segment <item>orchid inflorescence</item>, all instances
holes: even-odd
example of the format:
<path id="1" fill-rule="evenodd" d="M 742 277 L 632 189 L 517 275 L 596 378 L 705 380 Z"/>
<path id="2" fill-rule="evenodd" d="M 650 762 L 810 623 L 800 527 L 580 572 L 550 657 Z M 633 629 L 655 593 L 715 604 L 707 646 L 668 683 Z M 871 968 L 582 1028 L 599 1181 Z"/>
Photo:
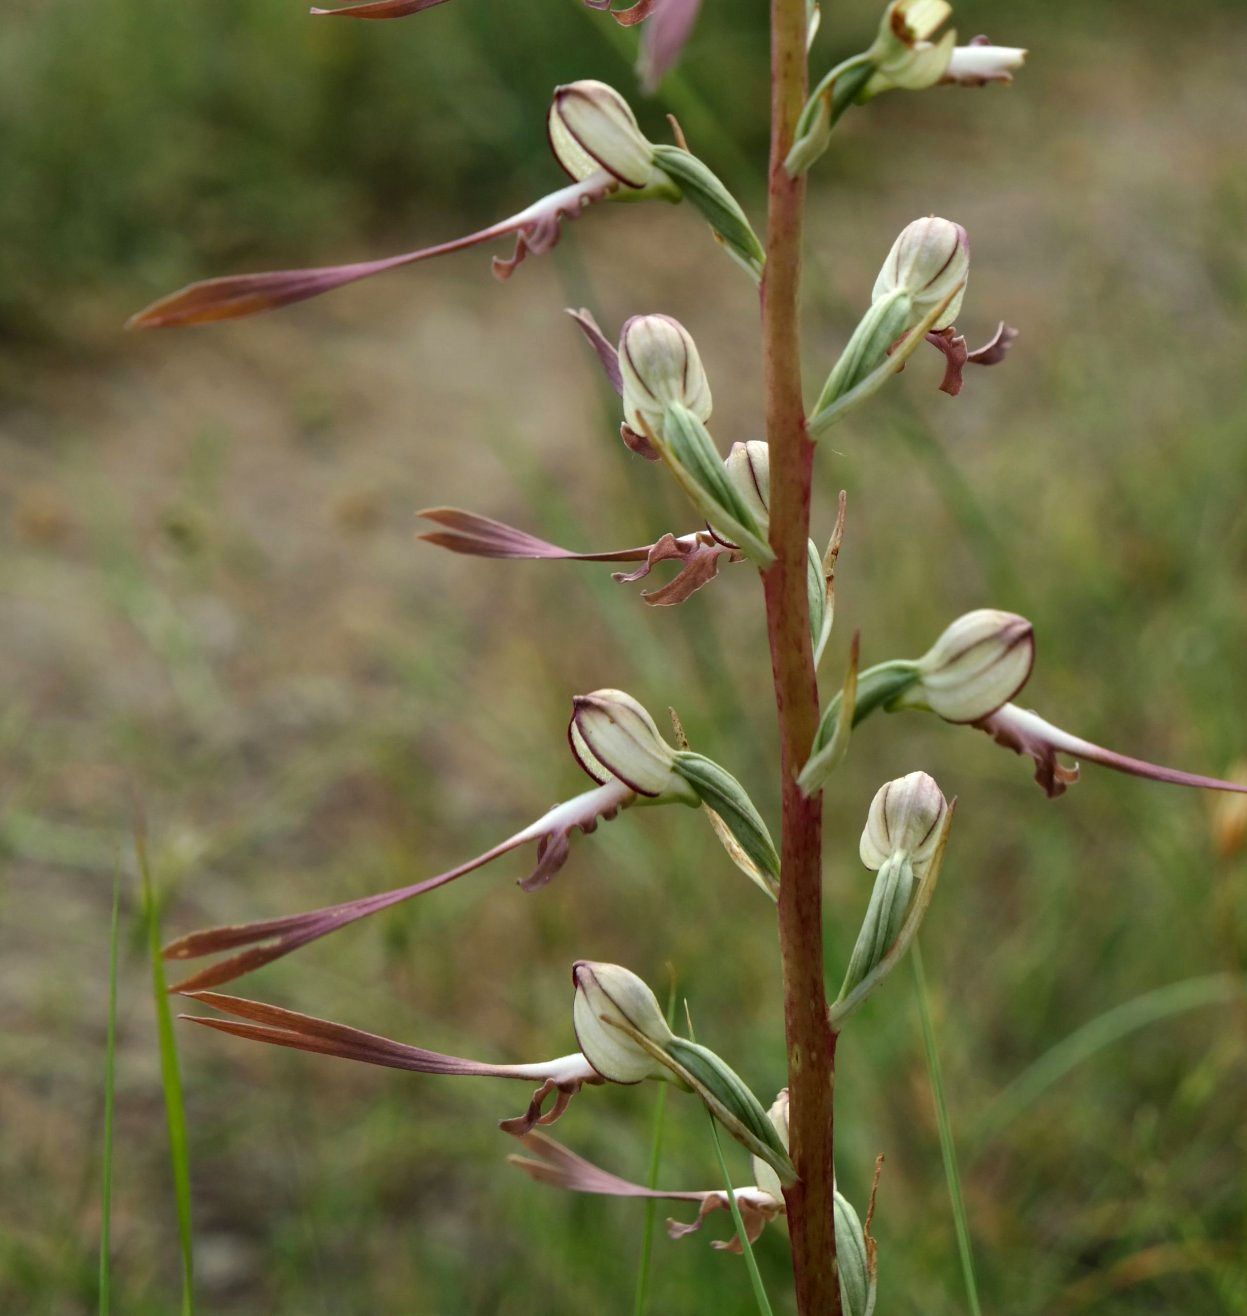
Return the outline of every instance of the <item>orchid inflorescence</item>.
<path id="1" fill-rule="evenodd" d="M 677 718 L 669 740 L 644 704 L 620 689 L 600 689 L 574 698 L 566 736 L 573 758 L 593 783 L 469 861 L 404 886 L 302 913 L 180 935 L 164 952 L 174 962 L 220 956 L 173 988 L 218 1012 L 191 1021 L 242 1038 L 378 1065 L 440 1075 L 507 1078 L 537 1085 L 526 1112 L 501 1123 L 525 1148 L 511 1160 L 535 1180 L 577 1192 L 695 1203 L 696 1221 L 670 1226 L 673 1238 L 693 1231 L 711 1211 L 733 1208 L 740 1230 L 726 1251 L 746 1249 L 768 1221 L 794 1216 L 807 1188 L 789 1127 L 797 1114 L 786 1088 L 767 1110 L 747 1083 L 712 1049 L 676 1033 L 650 988 L 626 967 L 583 960 L 572 966 L 575 1052 L 537 1063 L 478 1062 L 436 1052 L 213 990 L 343 927 L 449 884 L 532 844 L 536 866 L 518 885 L 527 892 L 545 887 L 569 860 L 571 838 L 641 807 L 679 804 L 702 812 L 732 863 L 782 912 L 787 878 L 767 823 L 736 776 L 689 745 Z M 632 564 L 614 579 L 633 583 L 675 563 L 674 576 L 641 596 L 651 606 L 679 605 L 729 567 L 799 573 L 803 616 L 791 644 L 807 645 L 814 671 L 828 650 L 835 617 L 836 564 L 845 528 L 845 497 L 824 548 L 805 536 L 805 560 L 778 561 L 782 535 L 771 444 L 738 438 L 725 453 L 716 435 L 710 378 L 691 333 L 668 314 L 635 314 L 612 337 L 584 308 L 571 313 L 620 400 L 620 434 L 631 453 L 664 469 L 692 505 L 690 524 L 637 547 L 572 550 L 483 514 L 444 506 L 425 509 L 424 542 L 481 558 Z M 241 317 L 306 299 L 365 277 L 507 236 L 516 246 L 493 266 L 500 278 L 557 243 L 563 222 L 604 201 L 690 201 L 736 264 L 765 291 L 767 253 L 739 202 L 687 146 L 651 143 L 624 97 L 601 82 L 582 81 L 556 88 L 547 115 L 550 147 L 570 182 L 507 219 L 471 235 L 378 261 L 208 280 L 162 298 L 132 318 L 136 328 L 187 325 Z M 1014 613 L 983 607 L 953 620 L 922 656 L 859 667 L 859 638 L 853 636 L 839 689 L 825 703 L 808 753 L 791 772 L 785 812 L 820 791 L 846 756 L 856 727 L 875 711 L 917 710 L 984 731 L 1002 746 L 1033 759 L 1040 786 L 1057 797 L 1078 777 L 1062 755 L 1163 782 L 1244 793 L 1247 786 L 1149 764 L 1070 734 L 1014 703 L 1033 671 L 1036 641 L 1031 623 Z M 971 350 L 955 327 L 967 293 L 971 251 L 965 229 L 947 219 L 927 215 L 903 228 L 883 261 L 863 313 L 804 419 L 803 441 L 815 440 L 887 385 L 924 341 L 944 354 L 943 392 L 960 394 L 965 366 L 1000 363 L 1017 334 L 1002 321 L 983 347 Z M 542 1133 L 584 1087 L 662 1081 L 695 1096 L 752 1158 L 754 1185 L 675 1191 L 639 1185 L 590 1163 Z M 933 897 L 955 809 L 929 774 L 913 770 L 877 790 L 858 847 L 874 885 L 838 993 L 820 1024 L 834 1035 L 911 948 Z M 813 89 L 774 175 L 800 176 L 816 162 L 842 115 L 888 90 L 1009 82 L 1026 54 L 979 39 L 958 47 L 945 0 L 892 0 L 868 49 L 834 67 Z M 877 1260 L 869 1228 L 832 1182 L 823 1197 L 833 1221 L 840 1308 L 854 1316 L 874 1310 Z M 673 62 L 698 10 L 697 0 L 643 0 L 621 11 L 591 0 L 625 26 L 649 23 L 641 64 L 651 86 Z M 442 0 L 374 0 L 316 12 L 366 19 L 400 18 Z M 817 5 L 805 16 L 810 40 L 817 26 Z"/>

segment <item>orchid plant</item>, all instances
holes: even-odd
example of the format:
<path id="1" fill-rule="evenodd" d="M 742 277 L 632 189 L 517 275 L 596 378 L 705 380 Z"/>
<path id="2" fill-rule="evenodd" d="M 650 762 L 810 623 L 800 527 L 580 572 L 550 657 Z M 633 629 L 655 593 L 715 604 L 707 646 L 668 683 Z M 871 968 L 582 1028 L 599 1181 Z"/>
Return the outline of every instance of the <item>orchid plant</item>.
<path id="1" fill-rule="evenodd" d="M 798 312 L 806 175 L 827 149 L 840 117 L 887 91 L 1009 83 L 1026 53 L 979 39 L 957 46 L 945 0 L 891 0 L 870 43 L 809 87 L 809 60 L 820 11 L 806 0 L 771 0 L 771 139 L 765 240 L 725 184 L 687 146 L 676 124 L 673 145 L 649 141 L 624 96 L 598 81 L 557 87 L 547 114 L 550 149 L 570 181 L 507 219 L 432 247 L 355 264 L 210 279 L 164 297 L 132 318 L 136 328 L 180 326 L 236 318 L 284 306 L 386 271 L 509 237 L 514 249 L 493 263 L 499 279 L 558 242 L 563 223 L 609 202 L 688 201 L 760 296 L 767 439 L 735 442 L 725 455 L 713 431 L 711 382 L 690 332 L 666 314 L 638 314 L 609 336 L 586 308 L 570 312 L 620 399 L 620 435 L 631 452 L 672 478 L 691 504 L 689 523 L 637 547 L 573 550 L 475 512 L 442 506 L 424 510 L 427 543 L 480 558 L 620 564 L 614 579 L 632 584 L 673 563 L 675 574 L 641 596 L 651 606 L 679 605 L 727 569 L 758 572 L 763 588 L 779 730 L 780 844 L 736 776 L 689 745 L 677 719 L 668 739 L 648 710 L 626 692 L 608 688 L 575 697 L 567 735 L 572 755 L 593 784 L 471 860 L 394 890 L 283 917 L 184 934 L 164 950 L 176 962 L 216 956 L 173 989 L 218 1012 L 191 1022 L 251 1040 L 421 1073 L 513 1079 L 536 1085 L 526 1112 L 500 1124 L 524 1149 L 510 1159 L 534 1180 L 576 1192 L 692 1203 L 696 1219 L 669 1228 L 679 1238 L 716 1210 L 730 1210 L 737 1236 L 715 1246 L 745 1253 L 766 1223 L 783 1217 L 790 1241 L 796 1308 L 803 1316 L 873 1312 L 878 1281 L 871 1202 L 863 1217 L 835 1187 L 832 1106 L 837 1035 L 912 947 L 935 890 L 954 810 L 930 775 L 914 770 L 880 787 L 865 823 L 859 854 L 875 879 L 849 963 L 838 971 L 825 960 L 822 929 L 822 792 L 848 752 L 855 729 L 874 711 L 919 710 L 979 730 L 1035 763 L 1037 781 L 1054 798 L 1077 779 L 1076 758 L 1159 782 L 1244 793 L 1246 786 L 1157 766 L 1093 745 L 1015 703 L 1035 663 L 1035 633 L 1026 618 L 987 607 L 953 620 L 920 659 L 892 659 L 859 669 L 859 638 L 853 635 L 838 684 L 822 701 L 816 676 L 833 634 L 837 558 L 845 528 L 845 497 L 824 549 L 811 538 L 811 485 L 817 439 L 890 382 L 924 341 L 944 355 L 943 392 L 960 394 L 966 366 L 1001 363 L 1017 333 L 1003 323 L 975 350 L 958 331 L 971 261 L 963 227 L 936 216 L 915 219 L 891 243 L 861 317 L 810 406 L 801 378 Z M 542 889 L 568 860 L 572 836 L 642 807 L 679 804 L 703 813 L 715 839 L 775 911 L 784 985 L 783 1033 L 789 1083 L 768 1108 L 719 1053 L 677 1032 L 647 984 L 623 966 L 580 961 L 573 966 L 572 1051 L 547 1062 L 489 1063 L 450 1056 L 213 990 L 349 924 L 435 890 L 532 844 L 537 862 L 521 889 Z M 593 1164 L 541 1133 L 584 1087 L 664 1082 L 694 1097 L 752 1157 L 754 1184 L 671 1191 L 640 1185 Z M 644 25 L 639 69 L 652 91 L 691 31 L 699 0 L 642 0 L 624 11 L 590 0 L 624 26 Z M 371 20 L 404 18 L 442 0 L 375 0 L 312 13 Z M 825 984 L 839 974 L 842 986 L 831 1000 Z"/>

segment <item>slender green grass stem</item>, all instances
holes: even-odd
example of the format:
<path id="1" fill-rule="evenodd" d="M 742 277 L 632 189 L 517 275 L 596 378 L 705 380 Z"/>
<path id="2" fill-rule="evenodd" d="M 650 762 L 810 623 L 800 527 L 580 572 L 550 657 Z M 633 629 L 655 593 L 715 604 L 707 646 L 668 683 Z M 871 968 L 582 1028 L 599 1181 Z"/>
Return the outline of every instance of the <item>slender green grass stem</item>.
<path id="1" fill-rule="evenodd" d="M 184 1103 L 178 1057 L 162 956 L 159 905 L 151 875 L 144 838 L 140 830 L 135 840 L 142 885 L 143 908 L 151 970 L 171 1168 L 174 1186 L 182 1273 L 181 1316 L 193 1316 L 193 1253 L 188 1145 Z"/>
<path id="2" fill-rule="evenodd" d="M 105 1059 L 99 1255 L 98 1308 L 100 1316 L 108 1316 L 111 1308 L 111 1216 L 116 1066 L 116 1037 L 119 937 L 120 872 L 114 876 L 109 943 L 109 971 Z"/>
<path id="3" fill-rule="evenodd" d="M 945 1096 L 925 974 L 919 944 L 915 938 L 910 954 L 928 1069 L 937 1118 L 938 1129 L 948 1194 L 950 1200 L 969 1310 L 973 1316 L 981 1316 L 974 1262 L 967 1216 L 962 1192 L 955 1148 Z"/>
<path id="4" fill-rule="evenodd" d="M 633 1311 L 635 1316 L 643 1316 L 647 1306 L 657 1200 L 650 1198 L 645 1201 L 643 1233 Z M 656 1189 L 665 1125 L 666 1102 L 668 1085 L 659 1083 L 653 1120 L 649 1163 L 646 1184 L 650 1190 Z M 673 971 L 666 1010 L 667 1023 L 670 1027 L 674 1021 L 676 998 L 675 976 Z"/>
<path id="5" fill-rule="evenodd" d="M 709 1122 L 716 1153 L 732 1217 L 750 1279 L 756 1303 L 760 1316 L 774 1316 L 767 1296 L 752 1247 L 747 1235 L 734 1192 L 714 1117 L 708 1113 Z"/>

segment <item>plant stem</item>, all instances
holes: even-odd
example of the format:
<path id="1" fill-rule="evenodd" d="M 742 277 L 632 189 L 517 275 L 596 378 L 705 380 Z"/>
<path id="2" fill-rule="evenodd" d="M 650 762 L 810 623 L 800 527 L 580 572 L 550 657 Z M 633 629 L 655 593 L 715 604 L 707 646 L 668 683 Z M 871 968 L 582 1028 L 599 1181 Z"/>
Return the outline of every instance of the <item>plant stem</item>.
<path id="1" fill-rule="evenodd" d="M 777 559 L 764 574 L 768 629 L 779 725 L 783 816 L 779 918 L 789 1082 L 791 1155 L 800 1180 L 785 1193 L 799 1316 L 838 1316 L 841 1310 L 835 1255 L 833 1187 L 833 1092 L 835 1037 L 828 1024 L 823 972 L 821 861 L 822 824 L 821 797 L 803 795 L 795 780 L 811 749 L 819 715 L 817 687 L 809 633 L 806 570 L 813 446 L 806 429 L 801 382 L 798 312 L 805 193 L 803 180 L 791 180 L 783 166 L 807 92 L 805 0 L 771 0 L 771 131 L 768 188 L 767 260 L 761 289 L 767 438 L 770 450 L 770 542 Z"/>

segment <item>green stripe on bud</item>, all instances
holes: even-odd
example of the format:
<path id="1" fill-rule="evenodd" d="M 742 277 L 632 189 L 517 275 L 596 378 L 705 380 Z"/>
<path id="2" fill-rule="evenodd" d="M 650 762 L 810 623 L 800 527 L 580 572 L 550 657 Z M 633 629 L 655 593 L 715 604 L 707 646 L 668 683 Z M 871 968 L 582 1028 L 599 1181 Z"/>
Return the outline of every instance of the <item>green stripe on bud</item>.
<path id="1" fill-rule="evenodd" d="M 773 1169 L 783 1186 L 795 1182 L 796 1175 L 785 1147 L 761 1103 L 739 1076 L 716 1054 L 699 1044 L 675 1036 L 665 1049 L 672 1067 L 700 1096 L 715 1117 L 739 1143 Z"/>
<path id="2" fill-rule="evenodd" d="M 779 855 L 765 823 L 740 782 L 717 763 L 694 751 L 682 750 L 674 754 L 674 769 L 693 789 L 702 803 L 721 819 L 750 862 L 775 884 L 781 875 Z"/>
<path id="3" fill-rule="evenodd" d="M 766 540 L 766 530 L 727 475 L 714 440 L 696 414 L 679 403 L 666 407 L 660 428 L 649 435 L 686 494 L 717 532 L 740 549 L 759 566 L 769 566 L 774 556 Z"/>
<path id="4" fill-rule="evenodd" d="M 756 281 L 760 280 L 765 260 L 765 250 L 740 205 L 717 176 L 697 157 L 678 147 L 660 144 L 653 147 L 654 162 L 680 189 L 684 197 L 699 210 L 710 225 L 716 238 L 732 258 L 749 272 Z"/>
<path id="5" fill-rule="evenodd" d="M 875 1271 L 863 1226 L 855 1208 L 837 1189 L 834 1193 L 834 1224 L 842 1310 L 845 1316 L 872 1316 L 875 1304 Z"/>

